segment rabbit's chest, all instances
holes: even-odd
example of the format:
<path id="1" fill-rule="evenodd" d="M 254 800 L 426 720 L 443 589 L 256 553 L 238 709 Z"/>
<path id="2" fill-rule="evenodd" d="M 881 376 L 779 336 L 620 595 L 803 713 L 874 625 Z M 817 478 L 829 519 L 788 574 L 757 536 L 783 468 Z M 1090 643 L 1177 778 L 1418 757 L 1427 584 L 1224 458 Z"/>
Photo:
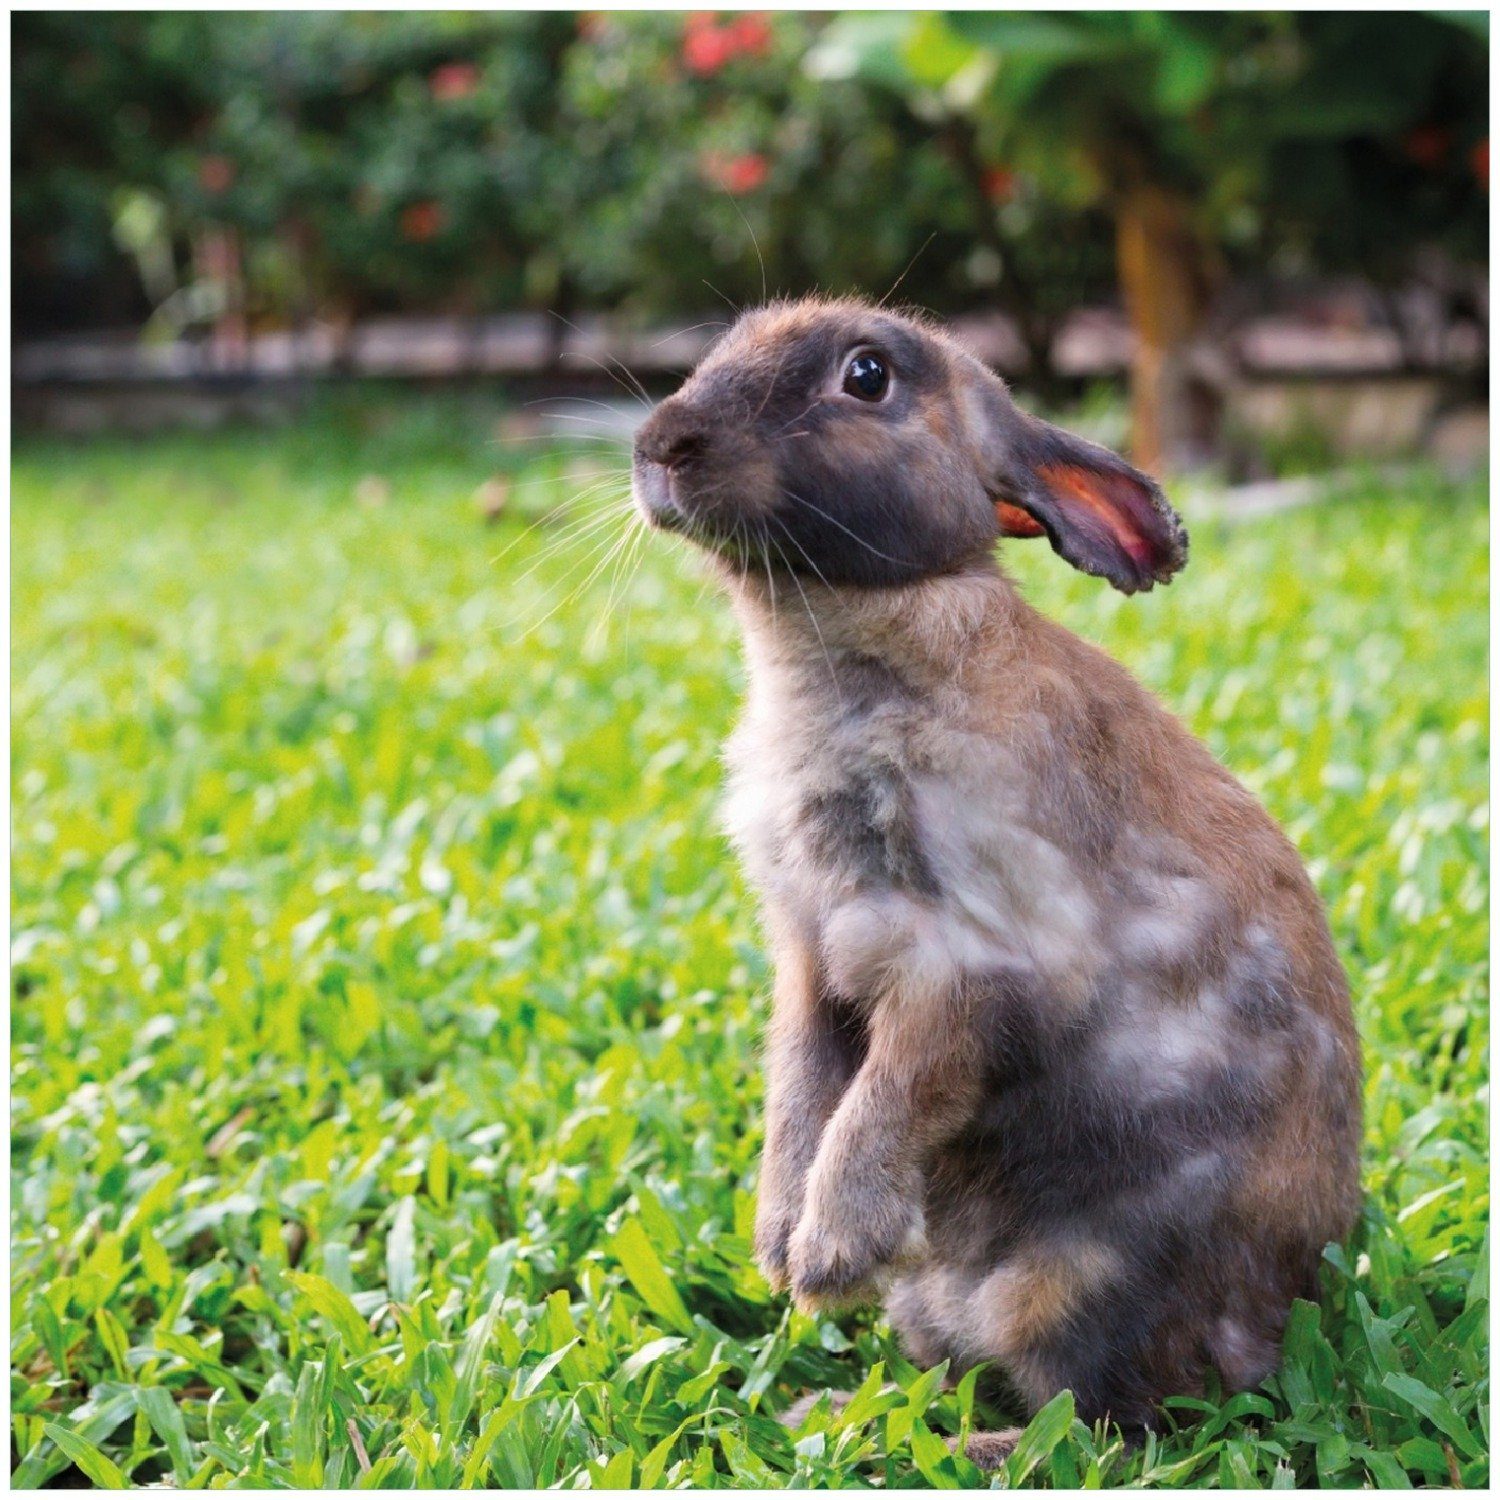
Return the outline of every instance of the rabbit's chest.
<path id="1" fill-rule="evenodd" d="M 998 967 L 1033 966 L 1053 951 L 1067 963 L 1077 958 L 1087 903 L 1081 883 L 1054 850 L 1027 829 L 1018 787 L 1005 787 L 1003 747 L 971 731 L 939 705 L 887 700 L 860 712 L 751 716 L 730 744 L 727 823 L 749 875 L 780 923 L 788 924 L 814 946 L 835 989 L 860 995 L 891 983 L 941 981 Z M 1035 931 L 1043 911 L 1049 932 Z"/>
<path id="2" fill-rule="evenodd" d="M 752 880 L 765 894 L 795 902 L 798 906 L 825 909 L 858 890 L 887 889 L 930 893 L 934 883 L 922 830 L 916 823 L 913 790 L 913 752 L 910 730 L 893 712 L 850 720 L 828 719 L 818 726 L 805 721 L 795 735 L 781 735 L 773 724 L 751 722 L 732 741 L 726 821 Z"/>

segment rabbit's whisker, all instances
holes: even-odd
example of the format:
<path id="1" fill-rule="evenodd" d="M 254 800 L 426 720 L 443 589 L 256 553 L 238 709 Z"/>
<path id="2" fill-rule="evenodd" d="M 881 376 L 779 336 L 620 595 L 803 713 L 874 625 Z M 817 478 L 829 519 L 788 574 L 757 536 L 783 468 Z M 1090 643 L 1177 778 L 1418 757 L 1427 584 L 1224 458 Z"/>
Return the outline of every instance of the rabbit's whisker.
<path id="1" fill-rule="evenodd" d="M 588 512 L 581 516 L 570 519 L 558 534 L 552 537 L 538 559 L 542 560 L 551 552 L 568 544 L 587 531 L 607 520 L 616 502 L 624 496 L 611 497 L 600 510 Z M 500 563 L 519 545 L 540 528 L 534 523 L 527 523 L 510 541 L 489 559 L 488 566 L 493 567 Z"/>
<path id="2" fill-rule="evenodd" d="M 833 601 L 843 607 L 844 603 L 823 572 L 797 539 L 794 533 L 779 518 L 771 517 L 776 520 L 787 538 L 806 562 L 819 581 L 828 592 Z"/>
<path id="3" fill-rule="evenodd" d="M 794 568 L 789 567 L 788 572 L 797 590 L 815 634 L 828 671 L 829 677 L 841 714 L 845 707 L 841 690 L 841 686 L 816 615 Z"/>
<path id="4" fill-rule="evenodd" d="M 609 360 L 619 369 L 630 382 L 629 387 L 610 371 L 607 365 L 581 351 L 567 352 L 594 365 L 613 379 L 642 403 L 648 413 L 653 409 L 654 404 L 641 381 L 617 358 L 608 355 Z M 579 326 L 553 310 L 550 315 L 581 336 L 585 336 Z"/>
<path id="5" fill-rule="evenodd" d="M 566 433 L 542 432 L 497 435 L 486 440 L 485 447 L 519 448 L 523 445 L 549 445 L 559 459 L 565 457 L 575 445 L 585 442 L 608 445 L 628 446 L 628 437 L 618 432 L 582 432 L 570 430 Z M 543 455 L 533 455 L 538 459 Z"/>
<path id="6" fill-rule="evenodd" d="M 549 540 L 527 568 L 514 582 L 521 582 L 553 556 L 620 518 L 629 508 L 626 496 L 622 494 L 610 498 L 598 511 L 569 521 L 557 536 Z M 499 563 L 515 546 L 536 528 L 528 527 L 491 560 L 491 566 Z"/>
<path id="7" fill-rule="evenodd" d="M 703 328 L 711 327 L 723 329 L 729 326 L 721 320 L 707 320 L 669 334 L 653 342 L 649 347 L 653 349 L 657 348 L 673 339 L 681 337 Z"/>
<path id="8" fill-rule="evenodd" d="M 724 301 L 738 317 L 743 309 L 739 306 L 716 286 L 705 278 L 701 278 L 704 284 Z"/>
<path id="9" fill-rule="evenodd" d="M 578 585 L 572 589 L 539 619 L 525 629 L 517 640 L 523 641 L 527 639 L 561 609 L 586 590 L 609 562 L 621 544 L 621 538 L 616 538 L 612 541 L 606 538 L 602 544 L 598 544 L 589 552 L 587 560 L 593 560 L 593 564 L 588 573 Z M 519 617 L 508 624 L 506 629 L 519 622 Z"/>
<path id="10" fill-rule="evenodd" d="M 553 396 L 534 399 L 522 404 L 527 408 L 566 403 L 590 405 L 610 413 L 618 411 L 618 404 L 614 405 L 599 399 L 568 395 L 570 396 Z"/>
<path id="11" fill-rule="evenodd" d="M 790 419 L 779 429 L 771 435 L 772 440 L 779 438 L 781 434 L 808 415 L 824 402 L 824 398 L 820 396 L 815 398 L 812 402 L 800 412 Z"/>
<path id="12" fill-rule="evenodd" d="M 727 186 L 723 190 L 733 206 L 751 238 L 758 262 L 762 286 L 762 303 L 768 301 L 766 266 L 754 231 L 735 196 Z"/>
<path id="13" fill-rule="evenodd" d="M 770 560 L 769 548 L 774 544 L 770 534 L 769 525 L 762 527 L 762 559 L 764 563 L 768 588 L 770 594 L 772 622 L 774 627 L 777 621 L 777 595 Z"/>
<path id="14" fill-rule="evenodd" d="M 622 537 L 622 545 L 617 549 L 616 560 L 612 569 L 610 587 L 604 610 L 590 635 L 602 639 L 602 634 L 612 618 L 616 603 L 617 590 L 627 578 L 631 558 L 636 551 L 639 538 L 645 531 L 645 525 L 638 513 L 632 513 Z"/>
<path id="15" fill-rule="evenodd" d="M 582 474 L 556 474 L 534 475 L 521 481 L 514 486 L 514 494 L 525 494 L 533 490 L 548 486 L 565 486 L 572 481 L 585 480 L 587 488 L 573 493 L 568 498 L 578 500 L 585 498 L 597 488 L 607 483 L 623 483 L 629 479 L 631 471 L 625 468 L 593 468 Z"/>

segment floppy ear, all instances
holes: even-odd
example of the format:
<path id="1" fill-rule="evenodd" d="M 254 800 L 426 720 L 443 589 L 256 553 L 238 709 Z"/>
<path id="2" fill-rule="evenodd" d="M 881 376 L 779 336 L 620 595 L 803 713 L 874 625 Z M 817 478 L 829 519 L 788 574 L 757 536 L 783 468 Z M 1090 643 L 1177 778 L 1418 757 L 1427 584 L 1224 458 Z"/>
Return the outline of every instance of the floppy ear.
<path id="1" fill-rule="evenodd" d="M 1079 570 L 1104 578 L 1127 595 L 1168 581 L 1187 561 L 1187 533 L 1157 483 L 1111 452 L 1020 411 L 999 379 L 982 370 L 976 383 L 980 416 L 979 454 L 985 484 L 994 502 L 1002 534 L 1021 538 L 1046 535 L 1055 551 Z"/>

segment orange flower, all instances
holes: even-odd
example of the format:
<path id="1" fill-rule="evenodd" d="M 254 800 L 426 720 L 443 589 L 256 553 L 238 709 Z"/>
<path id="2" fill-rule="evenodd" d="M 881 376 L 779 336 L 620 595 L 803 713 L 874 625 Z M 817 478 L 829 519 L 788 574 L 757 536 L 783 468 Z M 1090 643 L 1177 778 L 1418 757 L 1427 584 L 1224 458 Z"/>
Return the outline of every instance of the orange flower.
<path id="1" fill-rule="evenodd" d="M 1428 170 L 1435 170 L 1445 161 L 1452 145 L 1452 133 L 1440 125 L 1426 124 L 1417 127 L 1410 131 L 1402 142 L 1403 150 L 1410 160 Z"/>
<path id="2" fill-rule="evenodd" d="M 434 70 L 429 78 L 429 87 L 434 99 L 444 102 L 466 98 L 478 88 L 481 74 L 476 64 L 465 62 L 452 62 L 443 65 Z"/>
<path id="3" fill-rule="evenodd" d="M 1480 184 L 1487 190 L 1488 186 L 1488 141 L 1487 137 L 1474 144 L 1470 154 L 1470 163 L 1473 173 Z"/>
<path id="4" fill-rule="evenodd" d="M 236 167 L 233 161 L 223 155 L 208 155 L 199 160 L 198 179 L 201 186 L 205 191 L 214 194 L 220 194 L 228 190 L 236 178 Z"/>
<path id="5" fill-rule="evenodd" d="M 422 200 L 408 205 L 401 212 L 399 222 L 402 235 L 409 241 L 420 243 L 432 240 L 441 232 L 445 223 L 445 216 L 441 205 L 433 200 Z"/>
<path id="6" fill-rule="evenodd" d="M 996 204 L 1003 204 L 1010 201 L 1014 197 L 1016 182 L 1015 173 L 1003 165 L 994 165 L 985 170 L 982 180 L 982 187 L 985 195 L 990 202 Z"/>

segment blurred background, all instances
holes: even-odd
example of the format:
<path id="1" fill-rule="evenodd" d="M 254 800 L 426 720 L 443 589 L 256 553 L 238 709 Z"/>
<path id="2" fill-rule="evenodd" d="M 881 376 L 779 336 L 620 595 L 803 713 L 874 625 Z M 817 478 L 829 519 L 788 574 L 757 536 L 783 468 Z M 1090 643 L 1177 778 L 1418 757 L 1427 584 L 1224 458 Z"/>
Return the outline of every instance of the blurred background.
<path id="1" fill-rule="evenodd" d="M 1128 1448 L 1045 1410 L 1008 1482 L 1167 1488 L 1488 1486 L 1488 29 L 1464 13 L 93 13 L 12 18 L 11 945 L 13 1487 L 907 1488 L 965 1482 L 944 1444 L 965 1398 L 910 1368 L 881 1320 L 790 1317 L 749 1263 L 768 968 L 751 901 L 718 832 L 722 749 L 744 686 L 737 632 L 696 555 L 641 524 L 631 505 L 628 433 L 741 305 L 778 292 L 855 291 L 932 310 L 1046 414 L 1163 472 L 1192 534 L 1192 561 L 1170 588 L 1128 598 L 1062 565 L 1043 542 L 1005 542 L 1005 568 L 1035 605 L 1125 664 L 1264 802 L 1308 862 L 1351 974 L 1367 1061 L 1365 1222 L 1325 1259 L 1321 1309 L 1299 1308 L 1283 1375 L 1203 1421 L 1189 1400 L 1153 1442 Z M 903 1388 L 791 1434 L 771 1415 L 811 1389 L 855 1389 L 877 1366 Z M 811 610 L 801 579 L 784 573 L 780 608 Z"/>
<path id="2" fill-rule="evenodd" d="M 1043 405 L 1091 400 L 1096 428 L 1156 469 L 1212 464 L 1232 478 L 1429 452 L 1452 466 L 1482 461 L 1487 440 L 1488 30 L 1484 13 L 245 13 L 18 14 L 13 21 L 13 302 L 15 405 L 20 420 L 75 430 L 287 414 L 328 382 L 459 383 L 520 393 L 608 387 L 617 360 L 652 391 L 668 388 L 735 307 L 776 292 L 855 291 L 930 308 Z"/>

